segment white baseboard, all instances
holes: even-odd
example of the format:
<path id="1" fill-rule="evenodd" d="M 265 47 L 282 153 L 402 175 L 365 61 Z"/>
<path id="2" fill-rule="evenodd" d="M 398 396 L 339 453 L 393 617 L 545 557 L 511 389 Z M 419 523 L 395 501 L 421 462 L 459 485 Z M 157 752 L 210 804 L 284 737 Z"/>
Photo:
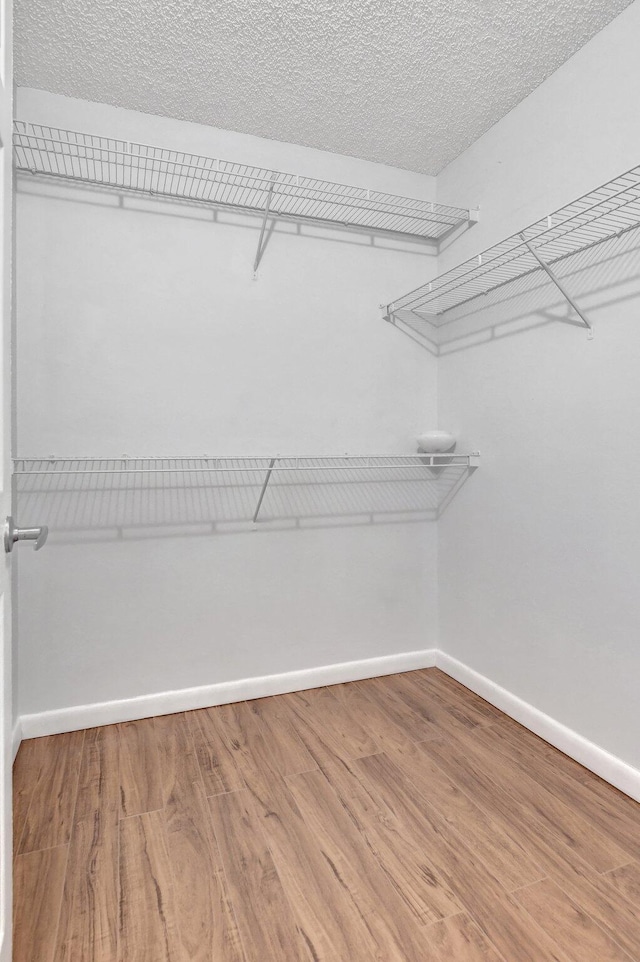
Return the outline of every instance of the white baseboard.
<path id="1" fill-rule="evenodd" d="M 640 772 L 623 761 L 490 680 L 444 652 L 438 650 L 436 662 L 437 667 L 576 761 L 634 799 L 640 802 Z"/>
<path id="2" fill-rule="evenodd" d="M 22 719 L 18 718 L 14 725 L 12 735 L 12 761 L 15 761 L 16 756 L 23 738 Z"/>
<path id="3" fill-rule="evenodd" d="M 640 771 L 575 732 L 454 658 L 437 649 L 429 649 L 233 681 L 106 702 L 77 706 L 22 716 L 16 724 L 13 734 L 14 758 L 22 738 L 29 738 L 223 704 L 373 677 L 436 666 L 554 746 L 634 799 L 640 801 Z"/>
<path id="4" fill-rule="evenodd" d="M 167 714 L 318 687 L 435 666 L 437 651 L 432 649 L 359 660 L 278 674 L 244 679 L 180 690 L 163 692 L 131 698 L 71 707 L 21 716 L 21 738 L 30 738 L 88 728 L 159 715 Z"/>

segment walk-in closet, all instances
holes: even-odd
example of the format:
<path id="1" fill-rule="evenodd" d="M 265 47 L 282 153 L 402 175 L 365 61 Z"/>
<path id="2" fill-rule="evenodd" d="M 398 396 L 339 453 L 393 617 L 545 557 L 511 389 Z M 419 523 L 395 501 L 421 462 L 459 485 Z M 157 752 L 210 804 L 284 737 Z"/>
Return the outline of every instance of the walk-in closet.
<path id="1" fill-rule="evenodd" d="M 640 962 L 640 514 L 636 485 L 640 470 L 640 0 L 397 1 L 236 0 L 174 4 L 151 0 L 2 0 L 0 35 L 0 261 L 3 525 L 0 802 L 0 962 Z"/>

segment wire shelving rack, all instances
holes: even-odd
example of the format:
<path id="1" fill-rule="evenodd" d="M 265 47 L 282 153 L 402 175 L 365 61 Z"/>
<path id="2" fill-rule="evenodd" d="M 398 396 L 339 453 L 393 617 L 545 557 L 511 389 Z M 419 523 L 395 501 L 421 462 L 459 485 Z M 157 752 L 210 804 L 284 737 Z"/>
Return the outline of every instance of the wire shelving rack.
<path id="1" fill-rule="evenodd" d="M 456 319 L 454 309 L 467 304 L 519 279 L 543 270 L 557 286 L 585 327 L 590 328 L 589 322 L 556 273 L 556 267 L 573 256 L 619 236 L 640 226 L 640 165 L 593 190 L 576 200 L 427 283 L 386 305 L 384 315 L 387 320 L 423 320 L 438 328 Z"/>
<path id="2" fill-rule="evenodd" d="M 14 163 L 19 171 L 82 182 L 88 184 L 248 212 L 292 220 L 363 229 L 375 232 L 438 242 L 453 231 L 477 217 L 472 211 L 359 187 L 346 185 L 170 149 L 21 121 L 14 121 Z M 257 261 L 261 253 L 262 236 Z"/>
<path id="3" fill-rule="evenodd" d="M 367 514 L 405 514 L 422 511 L 437 517 L 479 463 L 479 454 L 394 455 L 390 456 L 276 457 L 107 458 L 23 458 L 14 460 L 14 476 L 23 516 L 44 497 L 54 497 L 60 505 L 70 498 L 74 504 L 63 507 L 66 514 L 124 516 L 150 521 L 168 507 L 196 514 L 198 522 L 275 520 L 280 518 Z M 188 492 L 188 506 L 177 504 L 181 492 Z"/>

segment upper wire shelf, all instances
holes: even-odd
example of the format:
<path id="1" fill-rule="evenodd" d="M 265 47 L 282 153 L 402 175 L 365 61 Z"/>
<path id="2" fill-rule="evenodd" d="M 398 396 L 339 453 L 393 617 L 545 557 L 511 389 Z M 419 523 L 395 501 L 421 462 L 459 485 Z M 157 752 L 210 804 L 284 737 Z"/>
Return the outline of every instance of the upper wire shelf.
<path id="1" fill-rule="evenodd" d="M 453 320 L 449 311 L 541 269 L 547 273 L 587 327 L 591 326 L 553 271 L 564 260 L 640 226 L 640 165 L 619 176 L 438 277 L 388 304 L 385 309 L 385 318 L 404 320 L 419 318 L 439 327 Z"/>
<path id="2" fill-rule="evenodd" d="M 20 121 L 14 121 L 14 161 L 18 170 L 107 187 L 275 216 L 285 219 L 301 220 L 437 241 L 475 217 L 469 210 L 381 192 L 169 149 Z"/>
<path id="3" fill-rule="evenodd" d="M 295 457 L 87 458 L 26 458 L 14 460 L 14 473 L 22 517 L 55 511 L 72 527 L 83 516 L 89 528 L 96 518 L 122 519 L 123 514 L 131 523 L 142 524 L 169 514 L 177 519 L 214 523 L 228 521 L 253 522 L 295 517 L 377 514 L 410 514 L 423 511 L 437 518 L 479 462 L 479 455 L 424 454 L 387 456 Z M 54 496 L 54 506 L 40 504 L 43 498 Z"/>

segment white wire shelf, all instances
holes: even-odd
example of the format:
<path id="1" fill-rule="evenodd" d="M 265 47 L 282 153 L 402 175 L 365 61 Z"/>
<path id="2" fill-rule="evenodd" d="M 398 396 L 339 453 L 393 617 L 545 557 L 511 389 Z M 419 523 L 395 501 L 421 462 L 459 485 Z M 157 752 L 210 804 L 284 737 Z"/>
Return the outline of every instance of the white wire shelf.
<path id="1" fill-rule="evenodd" d="M 612 180 L 440 276 L 388 304 L 385 309 L 386 319 L 406 321 L 417 318 L 438 327 L 458 318 L 451 313 L 457 308 L 528 275 L 545 271 L 586 326 L 591 326 L 556 274 L 555 268 L 567 259 L 640 226 L 640 165 Z"/>
<path id="2" fill-rule="evenodd" d="M 252 522 L 296 518 L 384 514 L 405 515 L 421 512 L 437 517 L 479 462 L 479 455 L 437 455 L 309 457 L 231 457 L 71 459 L 31 458 L 14 460 L 14 474 L 22 521 L 29 516 L 46 516 L 52 528 L 170 523 Z"/>
<path id="3" fill-rule="evenodd" d="M 468 210 L 371 190 L 169 149 L 20 121 L 14 121 L 14 162 L 17 170 L 105 187 L 229 208 L 287 219 L 301 220 L 437 241 L 476 216 Z"/>

